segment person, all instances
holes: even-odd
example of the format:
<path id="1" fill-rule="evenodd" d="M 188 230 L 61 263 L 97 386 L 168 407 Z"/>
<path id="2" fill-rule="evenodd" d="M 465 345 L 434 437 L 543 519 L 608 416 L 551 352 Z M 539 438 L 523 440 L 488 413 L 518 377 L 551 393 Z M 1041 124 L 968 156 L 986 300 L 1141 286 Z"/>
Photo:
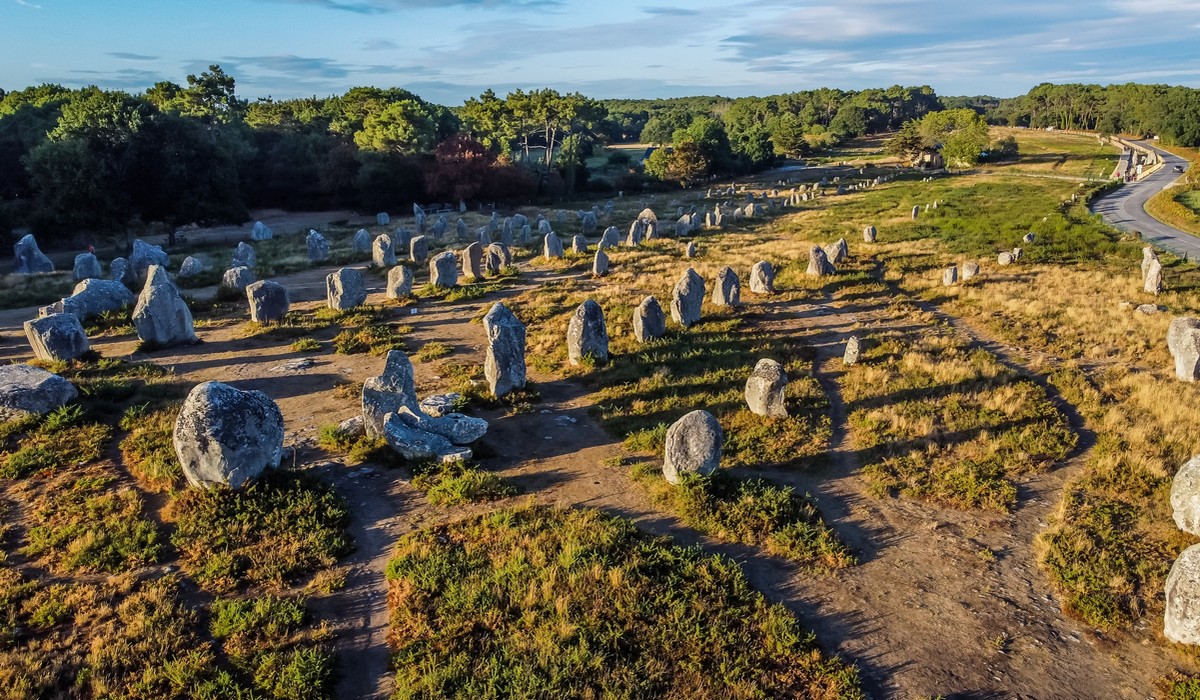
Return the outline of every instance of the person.
<path id="1" fill-rule="evenodd" d="M 88 252 L 92 254 L 96 253 L 95 252 L 95 248 L 93 244 L 89 243 L 88 246 Z"/>

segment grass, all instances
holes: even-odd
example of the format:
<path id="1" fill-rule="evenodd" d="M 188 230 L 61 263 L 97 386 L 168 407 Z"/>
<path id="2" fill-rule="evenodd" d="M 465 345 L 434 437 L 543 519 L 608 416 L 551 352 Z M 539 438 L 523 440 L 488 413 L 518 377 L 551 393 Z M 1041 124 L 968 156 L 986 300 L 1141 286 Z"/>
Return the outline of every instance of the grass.
<path id="1" fill-rule="evenodd" d="M 424 344 L 417 352 L 413 354 L 412 359 L 422 363 L 428 362 L 446 357 L 453 353 L 453 347 L 447 344 L 436 341 L 432 341 Z"/>
<path id="2" fill-rule="evenodd" d="M 210 632 L 234 667 L 250 678 L 255 688 L 273 698 L 332 698 L 335 665 L 335 657 L 328 642 L 333 635 L 325 625 L 308 630 L 309 616 L 304 599 L 267 596 L 246 599 L 229 599 L 214 601 L 211 613 Z"/>
<path id="3" fill-rule="evenodd" d="M 74 465 L 84 464 L 99 458 L 102 451 L 111 436 L 111 429 L 106 425 L 86 421 L 82 408 L 78 404 L 59 408 L 43 417 L 40 421 L 24 421 L 10 422 L 0 429 L 0 434 L 6 435 L 9 443 L 15 442 L 10 449 L 0 452 L 0 479 L 17 479 L 48 470 L 60 471 Z M 24 433 L 14 441 L 13 436 Z"/>
<path id="4" fill-rule="evenodd" d="M 15 309 L 32 306 L 48 305 L 70 295 L 76 283 L 73 279 L 70 271 L 57 272 L 31 275 L 8 274 L 0 275 L 0 309 Z"/>
<path id="5" fill-rule="evenodd" d="M 657 502 L 678 514 L 687 525 L 718 539 L 762 547 L 770 554 L 790 559 L 813 571 L 830 571 L 851 566 L 855 563 L 854 557 L 822 520 L 819 511 L 807 496 L 801 496 L 789 487 L 780 487 L 762 479 L 739 479 L 720 471 L 707 478 L 688 477 L 678 486 L 667 483 L 656 465 L 642 463 L 634 468 L 634 477 L 646 485 Z"/>
<path id="6" fill-rule="evenodd" d="M 493 501 L 516 495 L 519 491 L 509 481 L 498 475 L 462 461 L 456 461 L 449 464 L 434 463 L 422 465 L 414 469 L 413 487 L 424 493 L 431 504 L 449 506 Z"/>
<path id="7" fill-rule="evenodd" d="M 149 411 L 148 403 L 128 409 L 122 419 L 120 427 L 130 433 L 120 441 L 121 454 L 130 471 L 144 487 L 151 491 L 164 492 L 180 485 L 183 479 L 182 468 L 175 453 L 173 440 L 174 426 L 181 407 L 179 403 L 157 411 Z"/>
<path id="8" fill-rule="evenodd" d="M 1032 129 L 991 128 L 992 141 L 1012 135 L 1018 143 L 1019 157 L 1015 162 L 1007 165 L 1005 169 L 1039 175 L 1101 179 L 1106 179 L 1111 176 L 1120 157 L 1120 147 L 1101 142 L 1095 135 L 1053 133 Z"/>
<path id="9" fill-rule="evenodd" d="M 1200 189 L 1191 189 L 1171 188 L 1162 191 L 1148 199 L 1145 206 L 1146 211 L 1156 219 L 1168 225 L 1195 235 L 1200 235 Z"/>
<path id="10" fill-rule="evenodd" d="M 635 697 L 678 698 L 709 697 L 787 697 L 862 698 L 854 668 L 820 653 L 811 634 L 803 630 L 790 612 L 752 591 L 736 563 L 641 534 L 631 523 L 589 510 L 518 509 L 502 511 L 402 537 L 387 568 L 396 698 L 440 697 L 453 698 Z"/>
<path id="11" fill-rule="evenodd" d="M 395 451 L 390 448 L 382 437 L 368 437 L 364 435 L 351 437 L 342 433 L 337 425 L 323 425 L 318 432 L 317 444 L 328 452 L 345 455 L 347 464 L 351 465 L 369 462 L 386 466 L 399 466 L 404 462 Z"/>
<path id="12" fill-rule="evenodd" d="M 316 352 L 321 350 L 321 343 L 315 339 L 310 337 L 306 337 L 297 340 L 292 343 L 290 347 L 293 352 Z"/>
<path id="13" fill-rule="evenodd" d="M 403 334 L 408 327 L 391 324 L 374 324 L 359 328 L 342 331 L 333 338 L 332 342 L 335 352 L 339 354 L 350 354 L 369 353 L 376 356 L 383 355 L 392 350 L 404 350 L 406 346 L 402 338 Z"/>
<path id="14" fill-rule="evenodd" d="M 178 551 L 183 569 L 206 589 L 218 592 L 232 591 L 250 583 L 278 589 L 333 564 L 354 547 L 345 529 L 349 516 L 348 507 L 331 489 L 313 480 L 292 473 L 271 473 L 241 491 L 222 489 L 185 491 L 170 503 L 166 515 L 177 527 L 170 540 Z"/>

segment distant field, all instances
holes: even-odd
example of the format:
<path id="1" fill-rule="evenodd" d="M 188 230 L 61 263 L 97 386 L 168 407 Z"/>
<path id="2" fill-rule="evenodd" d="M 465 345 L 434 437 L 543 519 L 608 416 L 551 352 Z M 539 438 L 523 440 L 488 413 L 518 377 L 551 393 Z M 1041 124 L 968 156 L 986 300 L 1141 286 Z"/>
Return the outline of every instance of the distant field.
<path id="1" fill-rule="evenodd" d="M 1011 135 L 1018 141 L 1020 160 L 1010 167 L 1016 170 L 1037 174 L 1102 179 L 1106 179 L 1113 171 L 1120 157 L 1119 148 L 1101 143 L 1095 136 L 1027 129 L 993 128 L 991 134 L 994 140 Z"/>

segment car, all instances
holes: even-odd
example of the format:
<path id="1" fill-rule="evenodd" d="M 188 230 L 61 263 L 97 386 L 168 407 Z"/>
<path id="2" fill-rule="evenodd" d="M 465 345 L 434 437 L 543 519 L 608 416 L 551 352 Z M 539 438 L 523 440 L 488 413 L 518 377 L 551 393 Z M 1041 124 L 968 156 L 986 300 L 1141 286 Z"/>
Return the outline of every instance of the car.
<path id="1" fill-rule="evenodd" d="M 1172 167 L 1174 172 L 1182 173 L 1184 170 L 1183 166 L 1179 165 L 1176 165 Z"/>

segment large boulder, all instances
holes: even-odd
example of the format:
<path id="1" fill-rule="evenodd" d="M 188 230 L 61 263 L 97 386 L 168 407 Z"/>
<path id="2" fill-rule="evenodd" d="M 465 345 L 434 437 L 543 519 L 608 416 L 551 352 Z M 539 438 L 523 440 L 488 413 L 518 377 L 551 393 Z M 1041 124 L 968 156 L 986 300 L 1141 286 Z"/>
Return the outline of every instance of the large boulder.
<path id="1" fill-rule="evenodd" d="M 169 264 L 169 258 L 167 254 L 161 247 L 145 243 L 139 239 L 135 239 L 128 261 L 137 280 L 146 280 L 150 266 L 155 265 L 165 269 Z"/>
<path id="2" fill-rule="evenodd" d="M 328 308 L 336 310 L 348 310 L 364 304 L 367 298 L 367 292 L 365 282 L 362 275 L 357 269 L 349 268 L 341 268 L 326 276 L 327 296 L 327 302 Z"/>
<path id="3" fill-rule="evenodd" d="M 1192 382 L 1200 378 L 1200 320 L 1192 317 L 1181 317 L 1173 320 L 1169 327 L 1167 339 L 1168 348 L 1175 362 L 1175 369 L 1177 378 L 1183 381 Z"/>
<path id="4" fill-rule="evenodd" d="M 820 246 L 812 246 L 810 249 L 810 260 L 805 274 L 812 276 L 824 276 L 836 274 L 836 269 L 830 262 L 826 253 Z"/>
<path id="5" fill-rule="evenodd" d="M 48 413 L 68 403 L 78 396 L 78 391 L 68 380 L 39 368 L 23 364 L 0 365 L 0 423 Z"/>
<path id="6" fill-rule="evenodd" d="M 666 317 L 660 305 L 653 296 L 646 296 L 633 313 L 633 330 L 635 338 L 641 343 L 645 343 L 663 336 L 666 331 Z"/>
<path id="7" fill-rule="evenodd" d="M 714 306 L 740 306 L 740 283 L 736 274 L 728 265 L 719 272 L 713 291 L 712 302 Z"/>
<path id="8" fill-rule="evenodd" d="M 244 266 L 237 266 L 226 270 L 222 278 L 221 286 L 237 292 L 243 292 L 251 284 L 255 281 L 255 274 L 252 268 Z"/>
<path id="9" fill-rule="evenodd" d="M 1179 469 L 1174 478 L 1170 494 L 1170 501 L 1175 522 L 1179 529 L 1190 534 L 1200 536 L 1200 456 L 1192 458 Z"/>
<path id="10" fill-rule="evenodd" d="M 116 311 L 134 304 L 138 298 L 125 285 L 118 281 L 97 279 L 87 279 L 76 285 L 71 296 L 64 298 L 61 302 L 63 312 L 75 314 L 82 321 L 110 311 Z"/>
<path id="11" fill-rule="evenodd" d="M 146 282 L 134 308 L 132 320 L 140 340 L 150 347 L 166 347 L 179 344 L 197 342 L 191 313 L 165 269 L 158 265 L 151 265 L 148 269 Z"/>
<path id="12" fill-rule="evenodd" d="M 410 268 L 403 266 L 396 266 L 390 270 L 387 277 L 386 290 L 386 298 L 391 299 L 401 299 L 412 295 L 413 284 L 413 275 Z"/>
<path id="13" fill-rule="evenodd" d="M 695 410 L 685 415 L 669 427 L 666 436 L 664 471 L 664 476 L 669 483 L 678 484 L 682 482 L 684 475 L 691 474 L 702 476 L 710 475 L 719 467 L 723 440 L 723 432 L 717 420 L 705 410 Z"/>
<path id="14" fill-rule="evenodd" d="M 25 274 L 48 273 L 54 271 L 54 266 L 48 257 L 44 255 L 38 246 L 32 234 L 25 234 L 14 246 L 14 264 L 13 271 L 18 274 Z"/>
<path id="15" fill-rule="evenodd" d="M 79 281 L 87 279 L 102 277 L 102 272 L 100 264 L 95 255 L 91 253 L 82 253 L 75 257 L 72 271 L 74 280 Z"/>
<path id="16" fill-rule="evenodd" d="M 252 270 L 257 266 L 257 257 L 255 249 L 250 245 L 244 242 L 239 242 L 233 253 L 230 267 L 246 267 Z"/>
<path id="17" fill-rule="evenodd" d="M 766 295 L 775 294 L 774 286 L 775 272 L 771 264 L 766 261 L 761 261 L 754 264 L 751 269 L 749 282 L 751 291 L 756 294 Z"/>
<path id="18" fill-rule="evenodd" d="M 1169 641 L 1181 644 L 1195 645 L 1200 644 L 1200 543 L 1186 549 L 1181 553 L 1172 566 L 1166 581 L 1165 592 L 1164 635 Z"/>
<path id="19" fill-rule="evenodd" d="M 266 469 L 278 466 L 282 455 L 284 425 L 282 413 L 274 401 L 261 391 L 243 391 L 215 380 L 196 385 L 186 398 L 175 424 L 173 439 L 175 451 L 187 480 L 194 487 L 228 486 L 237 490 L 254 479 Z"/>
<path id="20" fill-rule="evenodd" d="M 445 463 L 469 459 L 473 454 L 469 448 L 455 446 L 445 437 L 416 428 L 406 423 L 398 413 L 388 413 L 381 427 L 380 433 L 391 448 L 407 460 L 415 462 L 434 460 Z"/>
<path id="21" fill-rule="evenodd" d="M 674 287 L 670 307 L 671 315 L 675 322 L 686 328 L 699 322 L 705 293 L 705 284 L 703 278 L 693 269 L 689 267 Z"/>
<path id="22" fill-rule="evenodd" d="M 401 407 L 405 407 L 416 413 L 420 413 L 420 405 L 415 393 L 413 367 L 407 355 L 401 351 L 393 350 L 387 354 L 384 371 L 380 376 L 367 378 L 364 382 L 361 396 L 364 424 L 367 435 L 374 437 L 382 434 L 384 423 L 387 415 L 396 413 Z"/>
<path id="23" fill-rule="evenodd" d="M 457 286 L 458 280 L 458 258 L 452 251 L 443 251 L 429 260 L 430 282 L 435 287 L 447 289 Z"/>
<path id="24" fill-rule="evenodd" d="M 749 410 L 757 415 L 771 417 L 788 417 L 785 394 L 788 381 L 783 366 L 773 359 L 765 358 L 758 361 L 745 386 L 745 396 Z"/>
<path id="25" fill-rule="evenodd" d="M 391 267 L 397 264 L 397 260 L 392 239 L 388 234 L 381 234 L 374 239 L 371 246 L 372 260 L 375 266 L 380 268 Z"/>
<path id="26" fill-rule="evenodd" d="M 604 365 L 608 360 L 609 354 L 608 349 L 609 339 L 602 309 L 594 300 L 588 299 L 577 308 L 570 320 L 567 333 L 568 356 L 571 365 L 580 365 L 588 356 L 597 364 Z"/>
<path id="27" fill-rule="evenodd" d="M 49 362 L 75 360 L 89 352 L 90 346 L 86 333 L 78 317 L 70 313 L 58 313 L 24 322 L 24 330 L 34 355 L 37 359 Z"/>
<path id="28" fill-rule="evenodd" d="M 251 232 L 251 240 L 258 241 L 269 240 L 273 238 L 273 233 L 271 229 L 261 221 L 256 221 Z"/>
<path id="29" fill-rule="evenodd" d="M 520 389 L 526 387 L 526 328 L 503 303 L 497 302 L 483 318 L 483 325 L 487 339 L 487 344 L 484 367 L 484 374 L 493 396 L 501 397 L 516 389 Z"/>
<path id="30" fill-rule="evenodd" d="M 478 242 L 473 242 L 464 248 L 462 252 L 462 271 L 464 277 L 474 281 L 482 280 L 484 276 L 483 261 L 484 247 Z"/>
<path id="31" fill-rule="evenodd" d="M 560 238 L 554 233 L 549 233 L 544 236 L 543 254 L 546 260 L 562 258 L 564 254 L 563 244 Z"/>
<path id="32" fill-rule="evenodd" d="M 310 230 L 306 237 L 306 249 L 307 255 L 311 263 L 315 263 L 327 261 L 330 256 L 330 245 L 327 239 L 321 234 L 314 230 Z"/>
<path id="33" fill-rule="evenodd" d="M 260 324 L 277 323 L 283 321 L 290 309 L 290 302 L 287 290 L 283 285 L 271 280 L 265 280 L 250 284 L 246 288 L 251 320 Z"/>

